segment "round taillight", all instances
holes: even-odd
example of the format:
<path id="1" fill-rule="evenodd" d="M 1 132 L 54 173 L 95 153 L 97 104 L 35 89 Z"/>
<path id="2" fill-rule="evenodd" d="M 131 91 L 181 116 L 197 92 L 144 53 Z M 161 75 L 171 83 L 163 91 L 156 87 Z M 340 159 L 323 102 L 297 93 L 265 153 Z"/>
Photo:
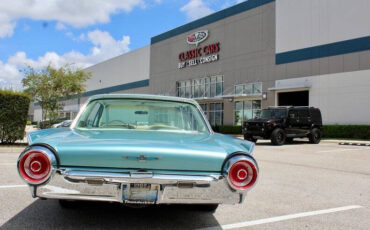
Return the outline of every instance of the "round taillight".
<path id="1" fill-rule="evenodd" d="M 241 159 L 234 162 L 233 162 L 228 171 L 228 178 L 230 183 L 233 188 L 242 190 L 246 190 L 253 186 L 256 181 L 258 172 L 256 167 L 255 164 L 248 160 L 244 159 Z"/>
<path id="2" fill-rule="evenodd" d="M 21 158 L 18 165 L 20 174 L 28 183 L 33 184 L 39 184 L 47 180 L 50 175 L 51 171 L 51 164 L 50 160 L 46 154 L 41 151 L 33 150 L 30 151 L 25 153 Z"/>

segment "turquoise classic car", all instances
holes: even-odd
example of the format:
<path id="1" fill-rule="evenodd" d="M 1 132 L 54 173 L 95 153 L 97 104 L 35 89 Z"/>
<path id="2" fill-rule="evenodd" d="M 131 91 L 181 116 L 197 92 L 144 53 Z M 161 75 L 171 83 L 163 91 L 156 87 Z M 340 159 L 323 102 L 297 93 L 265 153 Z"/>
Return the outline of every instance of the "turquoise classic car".
<path id="1" fill-rule="evenodd" d="M 59 199 L 62 205 L 74 200 L 81 200 L 119 202 L 132 205 L 161 204 L 200 204 L 208 210 L 215 210 L 219 204 L 234 204 L 243 202 L 247 192 L 255 185 L 258 175 L 258 164 L 252 156 L 254 143 L 213 132 L 199 105 L 194 100 L 174 97 L 147 95 L 118 95 L 110 94 L 92 96 L 85 104 L 69 128 L 59 128 L 42 130 L 27 134 L 29 145 L 19 156 L 18 167 L 19 174 L 30 187 L 32 196 L 44 199 Z"/>

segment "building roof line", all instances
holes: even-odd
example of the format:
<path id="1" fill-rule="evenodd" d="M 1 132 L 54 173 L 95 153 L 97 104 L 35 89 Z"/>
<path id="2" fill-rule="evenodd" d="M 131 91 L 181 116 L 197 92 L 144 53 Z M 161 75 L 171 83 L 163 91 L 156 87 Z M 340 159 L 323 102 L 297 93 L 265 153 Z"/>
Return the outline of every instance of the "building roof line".
<path id="1" fill-rule="evenodd" d="M 153 44 L 170 38 L 189 31 L 212 23 L 234 15 L 244 12 L 275 1 L 276 0 L 249 0 L 244 2 L 243 2 L 233 6 L 214 13 L 186 24 L 173 29 L 158 35 L 151 38 L 151 44 Z"/>
<path id="2" fill-rule="evenodd" d="M 149 79 L 144 79 L 146 80 L 143 80 L 127 83 L 122 84 L 94 90 L 87 91 L 82 93 L 81 97 L 89 97 L 98 94 L 108 94 L 114 92 L 131 89 L 149 86 Z M 79 95 L 74 95 L 70 98 L 61 98 L 61 101 L 64 101 L 79 98 Z M 40 102 L 36 102 L 35 101 L 34 106 L 38 106 Z"/>
<path id="3" fill-rule="evenodd" d="M 83 69 L 83 71 L 87 71 L 93 67 L 95 67 L 111 61 L 119 58 L 123 56 L 126 56 L 131 54 L 134 53 L 138 52 L 146 48 L 149 49 L 149 53 L 150 51 L 150 45 L 146 45 L 144 46 L 133 50 L 129 50 L 129 51 L 113 57 L 106 59 L 102 61 L 89 66 Z M 150 52 L 149 55 L 150 57 Z"/>

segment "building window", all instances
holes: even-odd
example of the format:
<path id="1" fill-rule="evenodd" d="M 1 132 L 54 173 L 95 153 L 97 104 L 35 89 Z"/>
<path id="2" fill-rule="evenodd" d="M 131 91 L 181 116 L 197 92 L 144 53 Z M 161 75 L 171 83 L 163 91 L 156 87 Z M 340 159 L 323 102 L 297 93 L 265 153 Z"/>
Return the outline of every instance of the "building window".
<path id="1" fill-rule="evenodd" d="M 253 85 L 253 94 L 262 94 L 262 83 L 260 82 L 255 83 L 251 84 Z"/>
<path id="2" fill-rule="evenodd" d="M 243 84 L 235 85 L 234 89 L 234 93 L 237 95 L 243 94 L 250 95 L 262 94 L 262 82 L 255 82 L 257 83 L 253 83 Z"/>
<path id="3" fill-rule="evenodd" d="M 195 98 L 214 97 L 219 96 L 223 94 L 223 77 L 222 75 L 219 75 L 210 77 L 203 78 L 177 82 L 177 97 Z"/>
<path id="4" fill-rule="evenodd" d="M 177 85 L 177 96 L 180 97 L 185 97 L 185 83 L 183 80 L 182 82 L 178 82 Z"/>
<path id="5" fill-rule="evenodd" d="M 210 97 L 210 80 L 207 76 L 207 78 L 204 78 L 204 93 L 203 97 Z"/>
<path id="6" fill-rule="evenodd" d="M 209 117 L 209 121 L 212 126 L 219 126 L 223 124 L 223 103 L 210 103 Z"/>
<path id="7" fill-rule="evenodd" d="M 185 82 L 185 97 L 187 98 L 191 98 L 192 96 L 192 85 L 190 80 L 186 81 Z"/>
<path id="8" fill-rule="evenodd" d="M 253 113 L 252 117 L 254 118 L 260 114 L 261 108 L 261 100 L 254 100 L 252 103 L 252 107 Z"/>
<path id="9" fill-rule="evenodd" d="M 243 94 L 244 92 L 244 85 L 235 85 L 235 89 L 233 90 L 236 92 L 233 92 L 237 95 Z"/>
<path id="10" fill-rule="evenodd" d="M 236 101 L 234 105 L 234 124 L 237 125 L 241 125 L 243 122 L 256 117 L 259 113 L 261 109 L 261 100 L 245 100 L 243 101 Z"/>
<path id="11" fill-rule="evenodd" d="M 217 76 L 216 79 L 216 96 L 221 96 L 223 93 L 223 76 Z"/>
<path id="12" fill-rule="evenodd" d="M 200 79 L 195 79 L 197 80 L 193 80 L 193 96 L 194 98 L 198 98 L 201 97 L 200 88 Z"/>
<path id="13" fill-rule="evenodd" d="M 240 125 L 242 124 L 243 116 L 243 102 L 241 101 L 237 101 L 235 102 L 234 113 L 234 124 L 236 125 Z"/>
<path id="14" fill-rule="evenodd" d="M 253 94 L 253 84 L 246 84 L 244 90 L 244 94 L 250 95 Z"/>

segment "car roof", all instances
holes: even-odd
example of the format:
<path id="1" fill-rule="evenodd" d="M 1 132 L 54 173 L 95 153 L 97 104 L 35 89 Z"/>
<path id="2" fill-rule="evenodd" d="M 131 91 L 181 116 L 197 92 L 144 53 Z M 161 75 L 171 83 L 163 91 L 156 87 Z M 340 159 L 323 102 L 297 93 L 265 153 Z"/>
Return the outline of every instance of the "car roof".
<path id="1" fill-rule="evenodd" d="M 170 96 L 155 95 L 147 94 L 99 94 L 90 97 L 87 102 L 89 102 L 93 100 L 102 99 L 139 99 L 158 100 L 166 101 L 181 102 L 188 103 L 196 105 L 198 105 L 198 104 L 195 100 L 187 98 L 185 98 Z"/>

